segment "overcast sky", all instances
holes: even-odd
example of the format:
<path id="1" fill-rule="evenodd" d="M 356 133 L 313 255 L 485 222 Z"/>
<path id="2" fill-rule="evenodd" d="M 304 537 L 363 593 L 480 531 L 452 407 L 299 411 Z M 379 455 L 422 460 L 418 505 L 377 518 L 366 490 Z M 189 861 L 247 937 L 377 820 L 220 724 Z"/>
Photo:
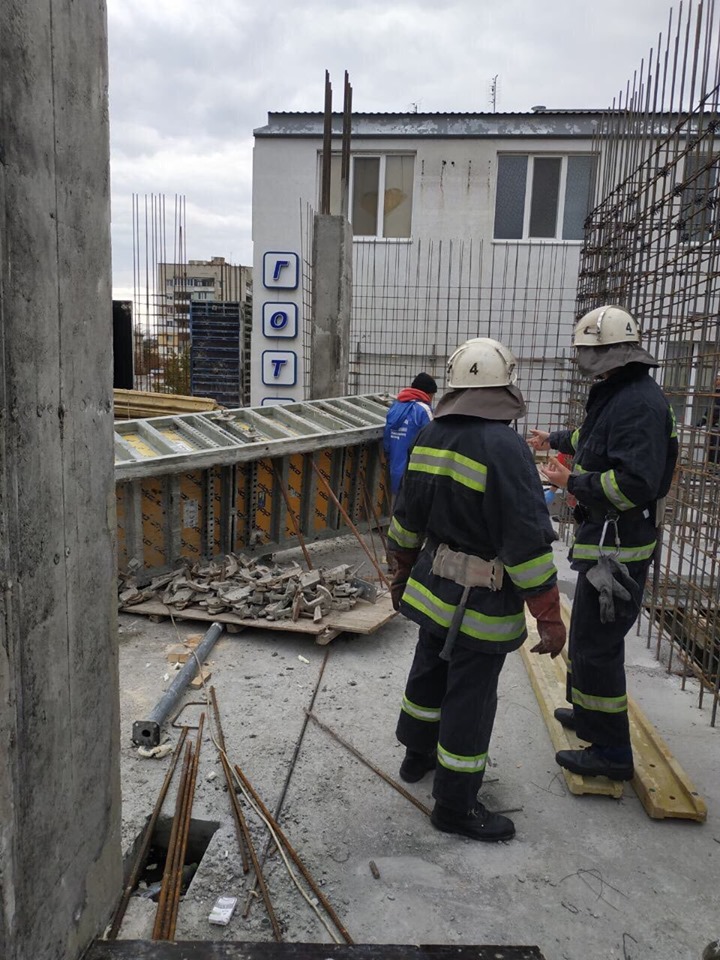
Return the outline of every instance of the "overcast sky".
<path id="1" fill-rule="evenodd" d="M 552 108 L 605 108 L 667 27 L 670 0 L 325 0 L 277 0 L 273 3 L 239 0 L 108 0 L 114 289 L 115 297 L 132 297 L 132 194 L 166 194 L 171 233 L 174 195 L 186 195 L 187 257 L 202 260 L 219 254 L 234 262 L 252 265 L 251 206 L 253 129 L 265 124 L 268 110 L 322 110 L 324 69 L 330 70 L 337 110 L 341 108 L 343 72 L 349 70 L 355 111 L 488 112 L 491 77 L 499 75 L 498 111 L 522 111 L 540 103 Z"/>

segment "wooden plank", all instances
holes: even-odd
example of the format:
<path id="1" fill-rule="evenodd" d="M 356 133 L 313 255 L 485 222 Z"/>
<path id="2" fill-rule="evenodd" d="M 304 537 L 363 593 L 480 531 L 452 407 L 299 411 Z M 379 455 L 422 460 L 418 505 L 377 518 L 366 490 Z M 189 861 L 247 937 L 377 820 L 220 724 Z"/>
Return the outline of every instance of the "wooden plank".
<path id="1" fill-rule="evenodd" d="M 95 941 L 85 956 L 85 960 L 326 960 L 331 957 L 335 960 L 498 960 L 546 960 L 537 946 L 495 946 L 469 945 L 460 946 L 438 945 L 419 946 L 395 944 L 349 944 L 332 945 L 313 943 L 249 943 L 225 941 L 190 941 L 173 943 L 154 941 L 115 940 L 111 941 Z"/>
<path id="2" fill-rule="evenodd" d="M 645 810 L 652 819 L 676 818 L 704 822 L 707 816 L 707 806 L 661 736 L 630 695 L 628 705 L 631 741 L 633 746 L 635 775 L 631 783 Z M 530 654 L 529 649 L 539 638 L 534 620 L 528 615 L 527 619 L 530 638 L 521 653 L 555 749 L 578 749 L 584 745 L 573 732 L 565 729 L 553 718 L 554 708 L 568 705 L 565 697 L 566 653 L 552 661 L 549 657 Z M 622 784 L 602 778 L 584 778 L 562 770 L 570 791 L 575 794 L 598 793 L 618 797 L 622 795 Z M 563 620 L 569 625 L 570 609 L 563 603 Z"/>
<path id="3" fill-rule="evenodd" d="M 574 732 L 563 727 L 552 715 L 557 707 L 568 707 L 565 697 L 565 661 L 560 657 L 553 660 L 548 656 L 533 654 L 528 651 L 540 640 L 534 620 L 527 614 L 529 640 L 519 649 L 529 676 L 555 750 L 576 750 L 585 745 L 575 736 Z M 558 767 L 562 771 L 569 790 L 576 795 L 586 794 L 605 795 L 617 798 L 623 796 L 623 784 L 606 778 L 580 776 Z"/>
<path id="4" fill-rule="evenodd" d="M 305 618 L 297 621 L 287 620 L 245 619 L 229 612 L 212 615 L 201 607 L 189 606 L 180 611 L 176 611 L 158 601 L 149 601 L 121 608 L 122 612 L 135 615 L 172 617 L 175 621 L 190 620 L 213 622 L 283 632 L 305 633 L 321 639 L 317 641 L 326 643 L 341 632 L 347 632 L 365 635 L 373 633 L 396 616 L 389 593 L 379 597 L 375 604 L 360 599 L 351 611 L 334 611 L 317 623 Z"/>

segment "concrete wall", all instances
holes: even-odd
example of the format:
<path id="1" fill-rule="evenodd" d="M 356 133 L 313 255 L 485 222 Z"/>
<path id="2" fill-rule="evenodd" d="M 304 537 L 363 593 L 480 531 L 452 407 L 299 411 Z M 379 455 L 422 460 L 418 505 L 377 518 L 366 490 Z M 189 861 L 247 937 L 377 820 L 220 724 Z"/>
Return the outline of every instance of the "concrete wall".
<path id="1" fill-rule="evenodd" d="M 348 395 L 349 348 L 352 296 L 352 230 L 347 220 L 340 216 L 316 215 L 314 227 L 313 262 L 313 321 L 311 333 L 312 361 L 310 383 L 310 400 Z"/>
<path id="2" fill-rule="evenodd" d="M 353 138 L 354 155 L 405 152 L 415 154 L 411 240 L 354 239 L 353 246 L 353 305 L 352 310 L 350 391 L 358 393 L 400 389 L 407 377 L 423 368 L 442 377 L 446 355 L 468 336 L 485 335 L 505 340 L 526 364 L 524 389 L 532 396 L 532 406 L 541 420 L 560 402 L 573 323 L 580 241 L 494 241 L 493 237 L 498 153 L 506 152 L 555 154 L 586 153 L 591 149 L 591 136 L 535 136 L 526 131 L 513 136 L 440 138 L 424 136 Z M 301 210 L 317 204 L 320 141 L 308 136 L 277 136 L 255 139 L 253 187 L 253 230 L 256 285 L 253 351 L 256 358 L 268 345 L 262 335 L 262 299 L 273 294 L 262 286 L 262 260 L 266 250 L 301 250 L 306 240 Z M 309 302 L 300 288 L 287 295 L 297 305 L 301 333 L 297 340 L 300 374 L 292 395 L 303 399 L 303 367 L 311 354 L 302 341 L 303 320 L 308 321 Z M 252 403 L 261 403 L 268 390 L 259 384 L 259 363 Z"/>
<path id="3" fill-rule="evenodd" d="M 121 884 L 116 617 L 114 603 L 114 515 L 106 20 L 104 0 L 4 0 L 0 9 L 0 584 L 0 956 L 5 960 L 74 960 L 108 919 Z"/>

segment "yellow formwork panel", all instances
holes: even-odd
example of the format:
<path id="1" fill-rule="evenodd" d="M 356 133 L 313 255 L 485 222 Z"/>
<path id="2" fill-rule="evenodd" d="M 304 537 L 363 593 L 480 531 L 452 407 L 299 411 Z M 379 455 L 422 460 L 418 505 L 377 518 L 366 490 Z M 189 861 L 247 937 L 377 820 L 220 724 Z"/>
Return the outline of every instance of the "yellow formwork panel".
<path id="1" fill-rule="evenodd" d="M 313 527 L 315 532 L 319 532 L 328 528 L 328 519 L 330 504 L 329 494 L 324 486 L 315 475 L 315 501 L 313 513 Z M 331 473 L 332 469 L 332 450 L 325 449 L 317 452 L 315 461 L 319 471 L 323 475 L 330 485 L 332 485 Z"/>
<path id="2" fill-rule="evenodd" d="M 164 428 L 159 431 L 164 437 L 170 441 L 181 451 L 192 452 L 200 449 L 197 445 L 192 443 L 188 438 L 184 436 L 178 431 L 172 428 Z"/>
<path id="3" fill-rule="evenodd" d="M 164 506 L 164 495 L 165 485 L 162 478 L 144 478 L 141 482 L 141 507 L 143 550 L 143 564 L 146 569 L 153 569 L 166 566 L 169 562 L 166 540 L 166 520 Z"/>
<path id="4" fill-rule="evenodd" d="M 203 494 L 204 472 L 199 471 L 181 475 L 180 480 L 180 550 L 182 556 L 194 562 L 201 559 L 203 550 L 204 498 Z"/>
<path id="5" fill-rule="evenodd" d="M 294 524 L 288 512 L 286 516 L 285 537 L 290 540 L 296 536 L 295 523 L 299 526 L 301 522 L 301 511 L 302 495 L 305 464 L 305 459 L 302 454 L 296 454 L 288 457 L 287 489 L 289 504 L 295 519 Z"/>
<path id="6" fill-rule="evenodd" d="M 259 543 L 268 543 L 272 541 L 272 519 L 275 482 L 271 459 L 265 459 L 257 461 L 256 481 L 257 485 L 257 498 L 255 513 L 253 520 L 254 533 L 256 530 Z"/>
<path id="7" fill-rule="evenodd" d="M 157 456 L 157 451 L 150 446 L 138 433 L 123 433 L 123 440 L 139 453 L 144 458 L 153 458 Z"/>

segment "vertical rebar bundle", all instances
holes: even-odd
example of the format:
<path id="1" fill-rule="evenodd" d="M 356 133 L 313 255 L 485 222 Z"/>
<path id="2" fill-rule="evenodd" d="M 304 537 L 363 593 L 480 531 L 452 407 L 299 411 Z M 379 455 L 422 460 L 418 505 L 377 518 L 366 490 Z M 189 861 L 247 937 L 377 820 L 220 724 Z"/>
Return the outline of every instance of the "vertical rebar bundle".
<path id="1" fill-rule="evenodd" d="M 712 697 L 711 723 L 715 724 L 720 696 L 720 369 L 720 35 L 715 0 L 689 0 L 670 13 L 668 27 L 600 123 L 594 146 L 599 158 L 595 206 L 587 221 L 579 275 L 577 317 L 603 302 L 624 305 L 640 320 L 644 345 L 662 362 L 658 377 L 675 412 L 681 453 L 665 519 L 665 540 L 660 567 L 647 601 L 650 620 L 649 645 L 654 634 L 658 656 L 663 638 L 671 640 L 670 670 L 678 653 L 684 677 L 692 672 L 700 681 L 700 706 L 708 690 Z M 574 376 L 567 419 L 570 426 L 580 421 L 587 385 Z"/>

